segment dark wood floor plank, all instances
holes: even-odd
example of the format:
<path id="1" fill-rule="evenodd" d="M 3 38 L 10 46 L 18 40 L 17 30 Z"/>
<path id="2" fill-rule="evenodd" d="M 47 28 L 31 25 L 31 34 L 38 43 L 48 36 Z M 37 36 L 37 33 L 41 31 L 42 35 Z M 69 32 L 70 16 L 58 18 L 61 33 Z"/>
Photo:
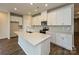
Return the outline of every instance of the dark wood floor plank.
<path id="1" fill-rule="evenodd" d="M 22 50 L 18 44 L 18 38 L 17 37 L 15 38 L 7 39 L 3 39 L 1 40 L 0 38 L 0 55 L 25 55 L 24 51 Z"/>

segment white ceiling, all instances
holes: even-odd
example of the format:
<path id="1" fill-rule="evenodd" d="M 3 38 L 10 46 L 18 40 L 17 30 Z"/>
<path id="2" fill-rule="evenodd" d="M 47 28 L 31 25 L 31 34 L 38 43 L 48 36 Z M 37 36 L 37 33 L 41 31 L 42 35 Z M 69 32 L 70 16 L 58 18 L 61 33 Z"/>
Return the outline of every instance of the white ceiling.
<path id="1" fill-rule="evenodd" d="M 29 13 L 30 11 L 32 15 L 36 14 L 49 9 L 58 7 L 63 5 L 67 3 L 48 3 L 48 5 L 49 6 L 45 7 L 45 3 L 33 3 L 33 5 L 30 5 L 30 3 L 0 3 L 0 9 L 5 10 L 19 14 L 20 14 L 24 15 Z M 18 8 L 17 9 L 15 12 L 14 8 Z M 34 11 L 36 9 L 39 11 Z M 40 8 L 37 8 L 38 7 Z"/>

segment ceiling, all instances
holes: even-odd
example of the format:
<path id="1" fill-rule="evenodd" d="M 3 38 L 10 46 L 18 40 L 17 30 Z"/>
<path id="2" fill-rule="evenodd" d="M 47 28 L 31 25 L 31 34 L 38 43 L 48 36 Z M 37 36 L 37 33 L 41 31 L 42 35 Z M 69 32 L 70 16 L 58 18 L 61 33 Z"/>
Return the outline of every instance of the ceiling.
<path id="1" fill-rule="evenodd" d="M 9 11 L 15 13 L 23 15 L 31 14 L 32 15 L 39 13 L 52 8 L 52 9 L 63 5 L 67 3 L 48 3 L 48 6 L 46 8 L 45 5 L 47 3 L 33 3 L 33 5 L 32 5 L 29 3 L 0 3 L 0 9 Z M 17 10 L 14 10 L 14 8 L 17 8 Z M 37 11 L 34 10 L 37 9 Z"/>

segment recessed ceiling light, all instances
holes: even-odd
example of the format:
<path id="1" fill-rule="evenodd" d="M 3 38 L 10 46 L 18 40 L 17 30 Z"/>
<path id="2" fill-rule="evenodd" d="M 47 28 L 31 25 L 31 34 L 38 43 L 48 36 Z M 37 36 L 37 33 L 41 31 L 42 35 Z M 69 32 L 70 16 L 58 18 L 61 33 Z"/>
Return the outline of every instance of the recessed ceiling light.
<path id="1" fill-rule="evenodd" d="M 33 3 L 30 3 L 30 5 L 33 5 Z"/>
<path id="2" fill-rule="evenodd" d="M 37 9 L 34 10 L 37 11 Z"/>
<path id="3" fill-rule="evenodd" d="M 14 10 L 17 10 L 17 8 L 14 8 Z"/>
<path id="4" fill-rule="evenodd" d="M 45 7 L 49 6 L 47 5 L 49 4 L 45 4 Z"/>

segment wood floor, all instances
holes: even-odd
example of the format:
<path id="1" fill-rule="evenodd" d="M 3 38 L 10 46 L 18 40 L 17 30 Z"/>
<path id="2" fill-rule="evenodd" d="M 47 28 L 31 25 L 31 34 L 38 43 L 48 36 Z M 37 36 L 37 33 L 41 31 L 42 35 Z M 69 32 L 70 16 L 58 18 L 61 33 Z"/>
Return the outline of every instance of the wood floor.
<path id="1" fill-rule="evenodd" d="M 79 56 L 79 33 L 75 33 L 74 36 L 74 41 L 77 53 Z"/>
<path id="2" fill-rule="evenodd" d="M 0 55 L 26 55 L 23 50 L 22 50 L 18 44 L 18 37 L 14 37 L 16 38 L 6 39 L 0 39 Z M 75 55 L 79 54 L 79 44 L 75 44 L 77 48 L 77 51 L 74 52 L 73 50 L 72 52 L 63 48 L 51 43 L 50 46 L 50 55 Z M 78 39 L 78 41 L 75 42 L 79 43 L 79 38 L 79 36 L 78 36 L 74 38 L 77 39 Z"/>
<path id="3" fill-rule="evenodd" d="M 7 39 L 0 39 L 0 55 L 25 55 L 25 54 L 18 44 L 18 41 L 16 36 L 15 38 Z"/>

